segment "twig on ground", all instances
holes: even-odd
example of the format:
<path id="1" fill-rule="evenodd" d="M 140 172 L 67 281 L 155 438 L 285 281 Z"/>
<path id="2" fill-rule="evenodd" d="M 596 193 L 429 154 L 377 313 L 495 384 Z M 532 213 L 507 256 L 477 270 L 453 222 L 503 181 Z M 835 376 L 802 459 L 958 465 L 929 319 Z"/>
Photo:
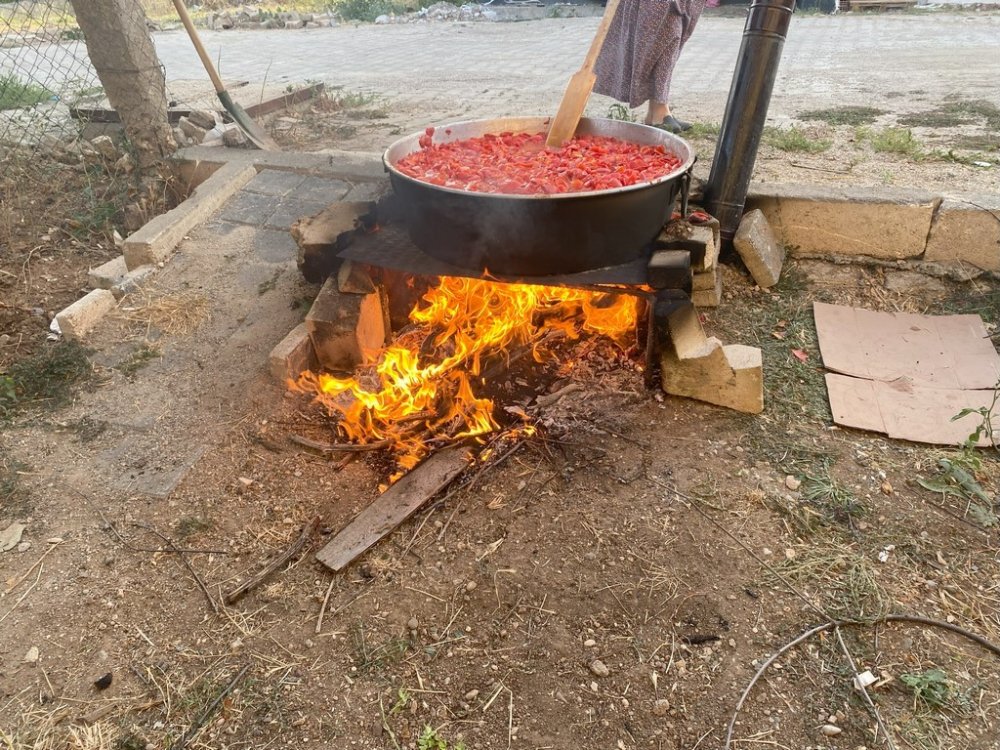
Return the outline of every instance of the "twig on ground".
<path id="1" fill-rule="evenodd" d="M 14 591 L 22 582 L 28 578 L 35 568 L 41 565 L 47 555 L 62 543 L 62 542 L 51 543 L 49 547 L 23 575 L 14 582 L 9 585 L 3 594 L 8 595 Z"/>
<path id="2" fill-rule="evenodd" d="M 389 439 L 380 440 L 364 444 L 340 443 L 326 443 L 314 440 L 293 433 L 289 433 L 288 437 L 290 441 L 298 445 L 317 451 L 324 453 L 344 452 L 349 453 L 354 453 L 374 451 L 388 447 L 390 443 Z"/>
<path id="3" fill-rule="evenodd" d="M 247 663 L 212 701 L 176 743 L 172 746 L 172 750 L 182 750 L 196 736 L 207 721 L 214 713 L 225 699 L 233 690 L 249 670 L 251 665 Z"/>
<path id="4" fill-rule="evenodd" d="M 151 526 L 137 523 L 135 525 L 152 533 L 162 540 L 171 550 L 177 554 L 193 577 L 206 598 L 215 614 L 219 613 L 219 606 L 215 599 L 212 595 L 201 577 L 183 552 L 177 548 L 172 539 L 163 534 L 158 530 Z"/>
<path id="5" fill-rule="evenodd" d="M 323 600 L 314 631 L 317 635 L 321 633 L 325 613 L 332 591 L 336 578 L 331 578 L 329 585 Z"/>
<path id="6" fill-rule="evenodd" d="M 37 585 L 44 569 L 44 565 L 40 566 L 35 580 L 31 585 L 19 598 L 15 603 L 0 619 L 0 624 L 15 610 Z"/>
<path id="7" fill-rule="evenodd" d="M 87 495 L 79 490 L 74 488 L 77 494 L 84 498 L 100 516 L 104 524 L 127 550 L 138 553 L 185 554 L 213 554 L 226 555 L 230 554 L 229 550 L 180 548 L 175 545 L 169 548 L 156 548 L 136 547 L 126 540 L 118 530 L 116 525 L 110 521 L 101 508 Z"/>
<path id="8" fill-rule="evenodd" d="M 264 583 L 277 571 L 300 553 L 311 535 L 319 527 L 320 517 L 316 516 L 310 523 L 305 525 L 297 539 L 280 555 L 273 560 L 263 569 L 258 573 L 226 594 L 222 600 L 229 606 L 234 603 L 247 593 Z"/>
<path id="9" fill-rule="evenodd" d="M 549 394 L 541 395 L 536 398 L 535 406 L 543 409 L 556 403 L 565 396 L 571 393 L 582 390 L 584 388 L 580 383 L 572 382 L 567 385 Z"/>

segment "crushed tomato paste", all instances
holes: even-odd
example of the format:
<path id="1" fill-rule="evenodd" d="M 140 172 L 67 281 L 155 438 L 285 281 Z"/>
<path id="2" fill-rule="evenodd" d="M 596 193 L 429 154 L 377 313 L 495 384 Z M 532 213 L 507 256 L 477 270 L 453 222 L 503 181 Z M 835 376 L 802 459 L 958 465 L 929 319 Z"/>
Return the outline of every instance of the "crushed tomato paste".
<path id="1" fill-rule="evenodd" d="M 479 192 L 530 195 L 593 191 L 617 188 L 653 180 L 669 174 L 681 166 L 681 160 L 662 146 L 647 146 L 603 136 L 582 136 L 573 139 L 562 148 L 550 149 L 545 147 L 545 134 L 503 133 L 438 144 L 432 144 L 434 129 L 429 127 L 419 141 L 421 148 L 398 161 L 395 166 L 401 172 L 422 182 L 455 189 Z"/>

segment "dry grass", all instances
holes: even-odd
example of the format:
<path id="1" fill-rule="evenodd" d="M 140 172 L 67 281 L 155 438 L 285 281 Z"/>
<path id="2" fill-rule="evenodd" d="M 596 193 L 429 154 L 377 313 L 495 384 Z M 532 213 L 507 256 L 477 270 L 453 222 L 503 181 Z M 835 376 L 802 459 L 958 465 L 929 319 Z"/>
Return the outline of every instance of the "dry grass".
<path id="1" fill-rule="evenodd" d="M 182 336 L 190 334 L 209 318 L 210 313 L 208 299 L 202 295 L 194 292 L 184 291 L 154 296 L 150 294 L 131 295 L 123 300 L 118 309 L 118 315 L 122 320 L 143 326 L 148 337 L 154 330 L 167 335 Z"/>

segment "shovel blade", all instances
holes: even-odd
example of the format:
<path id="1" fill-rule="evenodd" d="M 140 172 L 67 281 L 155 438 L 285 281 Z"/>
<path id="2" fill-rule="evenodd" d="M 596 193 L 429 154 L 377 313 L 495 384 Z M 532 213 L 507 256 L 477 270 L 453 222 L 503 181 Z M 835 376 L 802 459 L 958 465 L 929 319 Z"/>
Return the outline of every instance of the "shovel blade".
<path id="1" fill-rule="evenodd" d="M 584 69 L 574 74 L 570 80 L 557 113 L 551 124 L 545 144 L 550 147 L 561 147 L 572 138 L 582 116 L 596 81 L 596 76 L 592 71 Z"/>

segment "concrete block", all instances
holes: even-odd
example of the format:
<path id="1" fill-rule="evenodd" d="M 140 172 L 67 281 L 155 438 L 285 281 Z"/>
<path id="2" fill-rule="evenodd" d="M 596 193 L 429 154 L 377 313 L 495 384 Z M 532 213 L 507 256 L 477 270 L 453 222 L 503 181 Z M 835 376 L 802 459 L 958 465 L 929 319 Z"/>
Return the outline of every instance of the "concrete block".
<path id="1" fill-rule="evenodd" d="M 968 201 L 944 199 L 933 221 L 923 260 L 931 262 L 962 261 L 987 271 L 1000 271 L 1000 218 L 1000 198 L 996 195 L 970 195 Z"/>
<path id="2" fill-rule="evenodd" d="M 717 307 L 721 304 L 722 296 L 722 275 L 717 267 L 715 271 L 695 275 L 703 277 L 699 280 L 699 284 L 709 283 L 708 289 L 693 289 L 691 296 L 692 301 L 696 307 L 705 308 L 712 308 Z"/>
<path id="3" fill-rule="evenodd" d="M 388 330 L 382 299 L 378 293 L 362 295 L 340 293 L 336 278 L 330 277 L 326 281 L 306 317 L 305 323 L 320 367 L 330 370 L 349 371 L 363 363 L 374 362 L 385 343 Z"/>
<path id="4" fill-rule="evenodd" d="M 88 271 L 88 281 L 92 289 L 110 289 L 120 282 L 128 271 L 125 261 L 123 256 L 116 256 L 115 258 L 99 266 Z"/>
<path id="5" fill-rule="evenodd" d="M 206 110 L 193 110 L 187 115 L 187 119 L 194 125 L 207 131 L 216 127 L 217 123 L 215 114 Z"/>
<path id="6" fill-rule="evenodd" d="M 673 250 L 659 249 L 653 251 L 647 269 L 647 282 L 653 289 L 685 289 L 691 277 L 690 254 L 687 250 Z"/>
<path id="7" fill-rule="evenodd" d="M 661 343 L 661 348 L 671 350 L 676 358 L 683 359 L 699 358 L 705 355 L 710 349 L 709 340 L 705 333 L 697 311 L 693 305 L 684 300 L 683 304 L 674 305 L 670 310 L 666 320 L 661 322 L 665 329 L 665 340 Z"/>
<path id="8" fill-rule="evenodd" d="M 334 203 L 313 216 L 297 220 L 291 227 L 291 234 L 299 245 L 298 265 L 301 272 L 308 281 L 315 283 L 322 281 L 340 267 L 342 261 L 338 256 L 349 234 L 353 233 L 360 217 L 372 211 L 374 205 L 368 201 Z"/>
<path id="9" fill-rule="evenodd" d="M 710 338 L 701 356 L 681 359 L 668 347 L 661 355 L 661 386 L 667 394 L 691 398 L 746 413 L 757 414 L 763 411 L 763 383 L 762 356 L 759 348 L 740 345 L 723 345 L 716 338 Z"/>
<path id="10" fill-rule="evenodd" d="M 191 195 L 177 207 L 153 219 L 126 239 L 123 248 L 126 264 L 130 271 L 144 265 L 155 264 L 168 258 L 185 235 L 214 213 L 233 195 L 257 175 L 254 167 L 236 163 L 222 166 L 197 187 Z"/>
<path id="11" fill-rule="evenodd" d="M 145 285 L 155 273 L 159 269 L 152 265 L 144 265 L 126 273 L 123 277 L 111 290 L 116 299 L 120 299 L 129 294 L 135 293 Z"/>
<path id="12" fill-rule="evenodd" d="M 719 256 L 719 243 L 716 232 L 710 224 L 696 225 L 684 220 L 674 220 L 669 222 L 656 240 L 656 247 L 668 250 L 681 250 L 689 252 L 691 257 L 691 269 L 695 272 L 704 272 L 714 268 Z"/>
<path id="13" fill-rule="evenodd" d="M 269 371 L 278 383 L 285 384 L 290 380 L 296 380 L 302 372 L 317 369 L 317 361 L 311 338 L 306 323 L 300 323 L 286 335 L 284 339 L 273 348 L 269 356 Z"/>
<path id="14" fill-rule="evenodd" d="M 354 294 L 369 294 L 376 291 L 376 286 L 367 268 L 350 260 L 345 260 L 338 271 L 337 278 L 339 292 Z"/>
<path id="15" fill-rule="evenodd" d="M 878 189 L 866 194 L 839 187 L 769 184 L 752 192 L 747 201 L 747 209 L 758 208 L 764 213 L 780 241 L 788 247 L 791 253 L 830 253 L 867 256 L 885 259 L 915 258 L 923 254 L 933 215 L 941 200 L 937 195 L 920 191 Z"/>
<path id="16" fill-rule="evenodd" d="M 785 256 L 785 247 L 777 241 L 763 212 L 758 209 L 752 209 L 743 216 L 734 238 L 735 248 L 756 282 L 762 288 L 770 288 L 779 281 Z"/>
<path id="17" fill-rule="evenodd" d="M 721 274 L 718 267 L 710 271 L 692 274 L 692 290 L 693 292 L 714 290 L 721 285 Z"/>
<path id="18" fill-rule="evenodd" d="M 89 331 L 100 322 L 105 315 L 115 308 L 116 300 L 112 292 L 105 289 L 95 289 L 57 314 L 55 319 L 63 336 L 68 340 L 79 340 Z"/>

